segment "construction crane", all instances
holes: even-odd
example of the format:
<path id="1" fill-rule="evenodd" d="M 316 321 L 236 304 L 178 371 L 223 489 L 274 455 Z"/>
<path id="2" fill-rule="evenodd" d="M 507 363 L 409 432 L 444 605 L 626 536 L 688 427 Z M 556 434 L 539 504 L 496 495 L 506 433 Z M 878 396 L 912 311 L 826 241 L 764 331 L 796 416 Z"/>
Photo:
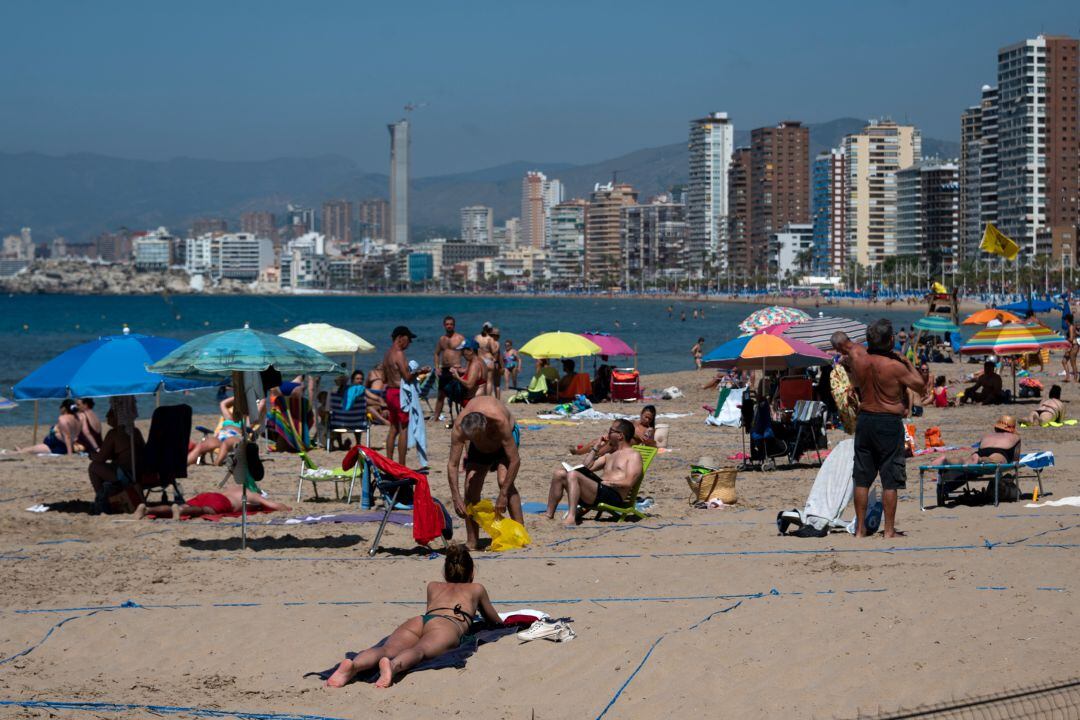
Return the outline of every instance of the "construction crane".
<path id="1" fill-rule="evenodd" d="M 409 102 L 404 105 L 404 112 L 409 113 L 427 106 L 429 104 L 426 102 L 421 102 L 417 103 Z"/>

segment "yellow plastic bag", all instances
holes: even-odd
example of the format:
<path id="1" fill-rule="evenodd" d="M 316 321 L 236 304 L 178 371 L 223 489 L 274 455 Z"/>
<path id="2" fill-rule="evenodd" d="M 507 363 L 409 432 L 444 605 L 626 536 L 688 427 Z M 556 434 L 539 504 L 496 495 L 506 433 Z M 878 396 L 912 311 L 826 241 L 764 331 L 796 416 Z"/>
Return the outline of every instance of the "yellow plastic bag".
<path id="1" fill-rule="evenodd" d="M 510 518 L 497 517 L 492 500 L 484 499 L 473 505 L 468 505 L 466 509 L 468 513 L 492 539 L 489 549 L 497 552 L 521 548 L 532 543 L 528 533 L 522 524 Z"/>

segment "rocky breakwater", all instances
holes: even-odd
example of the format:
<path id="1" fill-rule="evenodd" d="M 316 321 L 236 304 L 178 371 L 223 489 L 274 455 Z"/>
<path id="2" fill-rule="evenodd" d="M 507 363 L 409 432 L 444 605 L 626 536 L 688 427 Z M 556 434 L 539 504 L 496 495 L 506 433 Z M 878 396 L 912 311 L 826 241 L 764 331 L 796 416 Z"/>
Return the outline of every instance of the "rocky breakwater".
<path id="1" fill-rule="evenodd" d="M 278 290 L 232 280 L 224 280 L 217 284 L 199 289 L 194 289 L 190 277 L 184 270 L 170 270 L 158 272 L 137 272 L 133 266 L 120 264 L 98 264 L 72 260 L 41 260 L 33 263 L 15 275 L 0 279 L 0 290 L 10 293 L 27 294 L 66 294 L 133 295 L 166 293 L 171 294 L 188 294 L 198 292 L 210 294 L 243 294 L 256 292 L 262 294 Z"/>

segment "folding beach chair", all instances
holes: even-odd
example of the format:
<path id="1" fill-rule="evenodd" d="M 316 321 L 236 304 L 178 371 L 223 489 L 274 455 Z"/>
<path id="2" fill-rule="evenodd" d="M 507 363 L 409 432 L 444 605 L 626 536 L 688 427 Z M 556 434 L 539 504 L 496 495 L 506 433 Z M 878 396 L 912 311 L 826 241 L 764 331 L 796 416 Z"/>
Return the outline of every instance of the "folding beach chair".
<path id="1" fill-rule="evenodd" d="M 642 395 L 640 383 L 640 377 L 638 371 L 632 368 L 612 369 L 610 397 L 612 401 L 636 401 L 641 399 Z"/>
<path id="2" fill-rule="evenodd" d="M 779 409 L 790 411 L 795 409 L 797 401 L 808 401 L 813 399 L 813 383 L 806 377 L 782 377 L 779 382 L 777 394 L 777 405 Z"/>
<path id="3" fill-rule="evenodd" d="M 145 503 L 152 491 L 161 490 L 163 503 L 167 502 L 167 490 L 171 488 L 175 503 L 182 504 L 184 499 L 178 480 L 187 477 L 187 459 L 192 420 L 192 409 L 190 405 L 158 406 L 152 414 L 147 443 L 140 463 L 136 467 L 139 477 L 138 484 Z"/>
<path id="4" fill-rule="evenodd" d="M 798 400 L 795 404 L 792 420 L 796 430 L 794 442 L 790 446 L 788 458 L 790 463 L 794 463 L 802 451 L 801 443 L 804 433 L 809 433 L 810 440 L 816 453 L 819 467 L 822 463 L 820 449 L 825 444 L 824 427 L 825 403 L 811 400 Z"/>
<path id="5" fill-rule="evenodd" d="M 332 446 L 332 438 L 337 435 L 340 447 L 344 434 L 355 434 L 357 442 L 370 446 L 370 424 L 368 418 L 366 398 L 362 392 L 356 397 L 348 410 L 344 410 L 345 394 L 334 393 L 329 396 L 329 417 L 328 421 L 325 447 L 328 452 Z"/>
<path id="6" fill-rule="evenodd" d="M 746 467 L 760 470 L 764 470 L 766 464 L 771 464 L 771 469 L 775 469 L 775 458 L 788 456 L 788 444 L 775 435 L 771 413 L 768 400 L 762 398 L 757 400 L 752 411 L 752 420 L 750 428 L 750 459 Z"/>
<path id="7" fill-rule="evenodd" d="M 371 491 L 377 491 L 383 502 L 383 515 L 368 553 L 371 557 L 377 553 L 385 527 L 394 509 L 411 509 L 414 498 L 414 489 L 419 478 L 424 476 L 417 471 L 403 466 L 367 447 L 362 446 L 354 449 L 357 453 L 357 461 L 353 468 L 354 472 L 363 467 L 364 495 Z M 433 497 L 433 501 L 443 514 L 444 526 L 442 536 L 445 546 L 452 537 L 453 529 L 452 519 L 445 507 L 438 499 Z"/>
<path id="8" fill-rule="evenodd" d="M 350 470 L 344 470 L 339 467 L 324 467 L 319 465 L 303 450 L 298 450 L 297 453 L 301 460 L 296 501 L 301 502 L 302 489 L 305 481 L 312 483 L 315 498 L 319 500 L 318 484 L 325 482 L 334 483 L 335 499 L 340 499 L 340 486 L 349 482 L 349 488 L 346 503 L 351 503 L 357 477 L 361 470 L 359 463 Z"/>
<path id="9" fill-rule="evenodd" d="M 615 517 L 615 522 L 620 522 L 631 517 L 642 519 L 646 517 L 645 513 L 637 508 L 637 502 L 640 489 L 651 463 L 658 452 L 658 448 L 641 445 L 632 446 L 638 452 L 642 459 L 642 475 L 633 486 L 629 496 L 629 505 L 625 507 L 616 506 L 601 502 L 597 503 L 585 510 L 597 510 L 594 519 L 599 520 L 605 512 Z"/>

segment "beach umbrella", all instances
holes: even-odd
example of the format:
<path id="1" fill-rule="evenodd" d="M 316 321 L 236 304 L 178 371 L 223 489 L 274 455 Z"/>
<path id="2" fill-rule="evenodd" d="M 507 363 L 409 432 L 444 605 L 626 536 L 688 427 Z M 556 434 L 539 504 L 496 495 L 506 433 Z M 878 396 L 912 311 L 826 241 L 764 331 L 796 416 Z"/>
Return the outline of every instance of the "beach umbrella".
<path id="1" fill-rule="evenodd" d="M 834 333 L 840 331 L 845 333 L 853 342 L 860 343 L 865 341 L 866 324 L 852 319 L 838 317 L 821 316 L 801 322 L 791 323 L 784 323 L 766 328 L 765 331 L 771 334 L 781 334 L 786 337 L 806 343 L 822 350 L 831 350 L 831 338 Z"/>
<path id="2" fill-rule="evenodd" d="M 766 332 L 760 332 L 752 335 L 741 336 L 727 342 L 706 354 L 702 359 L 702 365 L 708 367 L 772 370 L 778 370 L 830 364 L 831 360 L 829 355 L 810 345 L 787 337 Z"/>
<path id="3" fill-rule="evenodd" d="M 985 355 L 1014 356 L 1039 351 L 1044 348 L 1066 348 L 1070 345 L 1065 338 L 1040 325 L 1029 325 L 1017 323 L 1009 323 L 994 327 L 988 327 L 978 332 L 960 348 L 961 355 Z M 1015 396 L 1016 376 L 1016 369 L 1014 364 L 1013 369 L 1013 390 Z"/>
<path id="4" fill-rule="evenodd" d="M 1044 313 L 1060 308 L 1049 301 L 1043 300 L 1036 300 L 1030 297 L 1028 299 L 1000 306 L 1001 309 L 1017 313 Z"/>
<path id="5" fill-rule="evenodd" d="M 374 352 L 375 346 L 359 336 L 347 330 L 324 323 L 310 323 L 299 325 L 279 335 L 282 337 L 296 341 L 327 355 L 365 353 Z"/>
<path id="6" fill-rule="evenodd" d="M 253 330 L 246 325 L 242 329 L 222 331 L 199 337 L 177 348 L 146 369 L 165 375 L 188 378 L 231 378 L 238 405 L 247 395 L 245 374 L 263 372 L 271 368 L 288 375 L 341 373 L 345 369 L 324 354 L 304 344 L 279 336 Z M 248 439 L 247 413 L 241 413 L 241 439 L 236 454 L 238 461 L 232 471 L 234 480 L 242 485 L 242 548 L 246 548 L 246 511 L 247 481 L 246 460 Z"/>
<path id="7" fill-rule="evenodd" d="M 746 333 L 751 333 L 772 326 L 785 323 L 792 323 L 805 321 L 810 319 L 809 315 L 803 311 L 795 308 L 783 306 L 770 306 L 755 311 L 739 324 L 739 329 Z"/>
<path id="8" fill-rule="evenodd" d="M 556 359 L 574 357 L 582 357 L 602 354 L 600 346 L 579 334 L 559 331 L 543 333 L 531 339 L 520 348 L 518 352 L 526 354 L 538 359 Z"/>
<path id="9" fill-rule="evenodd" d="M 1040 349 L 1066 349 L 1070 346 L 1067 338 L 1043 325 L 1035 323 L 1025 325 L 1030 333 L 1040 344 Z"/>
<path id="10" fill-rule="evenodd" d="M 600 354 L 612 356 L 624 356 L 628 357 L 636 355 L 636 351 L 621 339 L 613 335 L 607 333 L 591 332 L 582 332 L 580 335 L 600 347 Z"/>
<path id="11" fill-rule="evenodd" d="M 932 333 L 939 334 L 943 334 L 947 332 L 959 332 L 960 328 L 956 325 L 946 318 L 939 316 L 928 316 L 919 319 L 913 323 L 913 327 Z"/>
<path id="12" fill-rule="evenodd" d="M 1007 311 L 996 308 L 991 308 L 978 311 L 970 315 L 962 321 L 961 325 L 985 325 L 993 321 L 997 321 L 999 323 L 1020 322 L 1021 318 Z"/>
<path id="13" fill-rule="evenodd" d="M 103 337 L 67 350 L 35 370 L 12 388 L 15 400 L 32 400 L 150 394 L 162 391 L 181 391 L 211 386 L 213 383 L 164 376 L 160 373 L 148 371 L 146 366 L 159 360 L 181 346 L 180 340 L 130 333 L 126 327 L 123 334 Z"/>

